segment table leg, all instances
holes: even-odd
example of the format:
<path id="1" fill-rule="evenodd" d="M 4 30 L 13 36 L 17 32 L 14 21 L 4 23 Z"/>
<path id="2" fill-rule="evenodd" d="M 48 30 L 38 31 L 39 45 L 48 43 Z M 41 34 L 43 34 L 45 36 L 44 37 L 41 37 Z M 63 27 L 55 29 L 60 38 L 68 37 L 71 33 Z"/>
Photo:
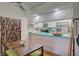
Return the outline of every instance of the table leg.
<path id="1" fill-rule="evenodd" d="M 44 52 L 43 47 L 41 47 L 41 56 L 43 56 Z"/>

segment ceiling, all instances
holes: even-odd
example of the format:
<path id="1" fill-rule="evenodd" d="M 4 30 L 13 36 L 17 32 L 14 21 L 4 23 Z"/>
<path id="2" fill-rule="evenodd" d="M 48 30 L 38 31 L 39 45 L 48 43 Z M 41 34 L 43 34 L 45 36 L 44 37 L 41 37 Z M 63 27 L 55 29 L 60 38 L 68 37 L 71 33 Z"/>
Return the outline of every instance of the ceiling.
<path id="1" fill-rule="evenodd" d="M 72 2 L 23 2 L 22 5 L 25 9 L 26 11 L 24 12 L 29 12 L 33 14 L 44 14 L 55 11 L 56 7 L 58 9 L 68 8 L 67 7 L 71 6 Z"/>
<path id="2" fill-rule="evenodd" d="M 41 5 L 45 3 L 43 2 L 26 2 L 22 3 L 22 4 L 26 10 L 33 10 L 31 9 L 36 8 Z"/>
<path id="3" fill-rule="evenodd" d="M 63 9 L 71 6 L 72 4 L 72 2 L 23 2 L 20 4 L 24 7 L 25 11 L 22 11 L 26 13 L 26 14 L 37 15 L 42 15 L 50 13 L 55 11 L 55 9 Z M 16 5 L 14 4 L 13 4 L 14 6 Z M 18 7 L 18 6 L 17 5 L 17 7 Z M 20 8 L 20 10 L 21 10 L 21 9 Z"/>

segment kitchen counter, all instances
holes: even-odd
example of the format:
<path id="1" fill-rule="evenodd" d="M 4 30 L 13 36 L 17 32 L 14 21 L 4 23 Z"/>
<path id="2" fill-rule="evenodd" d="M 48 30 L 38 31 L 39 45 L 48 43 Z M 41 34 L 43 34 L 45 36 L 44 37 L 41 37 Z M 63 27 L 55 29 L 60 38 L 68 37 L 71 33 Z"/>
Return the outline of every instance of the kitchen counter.
<path id="1" fill-rule="evenodd" d="M 44 32 L 29 32 L 30 36 L 31 34 L 36 35 L 44 36 L 53 37 L 57 37 L 68 38 L 71 36 L 67 34 L 63 34 L 60 36 L 54 36 L 53 34 Z"/>
<path id="2" fill-rule="evenodd" d="M 40 32 L 29 32 L 30 41 L 32 41 L 32 43 L 36 43 L 43 44 L 44 45 L 44 49 L 49 51 L 52 52 L 53 52 L 58 55 L 67 56 L 68 54 L 69 46 L 71 37 L 69 35 L 65 34 L 64 34 L 61 36 L 55 36 L 50 33 Z"/>

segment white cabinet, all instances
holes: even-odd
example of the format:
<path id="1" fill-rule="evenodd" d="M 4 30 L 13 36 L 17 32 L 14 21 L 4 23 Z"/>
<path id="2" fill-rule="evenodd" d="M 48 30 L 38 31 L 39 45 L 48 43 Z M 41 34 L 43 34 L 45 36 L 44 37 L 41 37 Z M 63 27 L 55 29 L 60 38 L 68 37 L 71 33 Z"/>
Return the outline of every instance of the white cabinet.
<path id="1" fill-rule="evenodd" d="M 41 27 L 43 27 L 43 23 L 38 23 L 34 24 L 35 29 L 36 28 Z"/>
<path id="2" fill-rule="evenodd" d="M 56 27 L 56 21 L 51 21 L 49 22 L 48 23 L 48 27 Z"/>
<path id="3" fill-rule="evenodd" d="M 45 36 L 35 35 L 31 35 L 30 41 L 32 42 L 30 43 L 34 43 L 32 44 L 36 43 L 44 45 L 44 49 L 54 53 L 58 55 L 67 56 L 68 55 L 69 41 L 70 38 L 68 36 L 67 38 L 65 37 L 66 38 L 60 37 L 51 37 Z"/>

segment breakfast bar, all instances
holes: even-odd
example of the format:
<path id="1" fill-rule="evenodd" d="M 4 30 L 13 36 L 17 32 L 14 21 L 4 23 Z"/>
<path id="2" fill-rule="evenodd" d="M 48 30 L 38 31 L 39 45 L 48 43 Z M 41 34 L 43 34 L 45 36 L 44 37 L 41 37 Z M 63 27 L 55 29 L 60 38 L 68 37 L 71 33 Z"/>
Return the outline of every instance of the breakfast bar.
<path id="1" fill-rule="evenodd" d="M 71 39 L 69 35 L 65 34 L 64 34 L 61 36 L 54 36 L 54 35 L 50 33 L 40 32 L 29 32 L 30 41 L 34 42 L 32 43 L 36 43 L 43 44 L 44 45 L 44 49 L 48 51 L 52 52 L 58 55 L 66 55 L 64 56 L 68 55 L 69 41 Z"/>

